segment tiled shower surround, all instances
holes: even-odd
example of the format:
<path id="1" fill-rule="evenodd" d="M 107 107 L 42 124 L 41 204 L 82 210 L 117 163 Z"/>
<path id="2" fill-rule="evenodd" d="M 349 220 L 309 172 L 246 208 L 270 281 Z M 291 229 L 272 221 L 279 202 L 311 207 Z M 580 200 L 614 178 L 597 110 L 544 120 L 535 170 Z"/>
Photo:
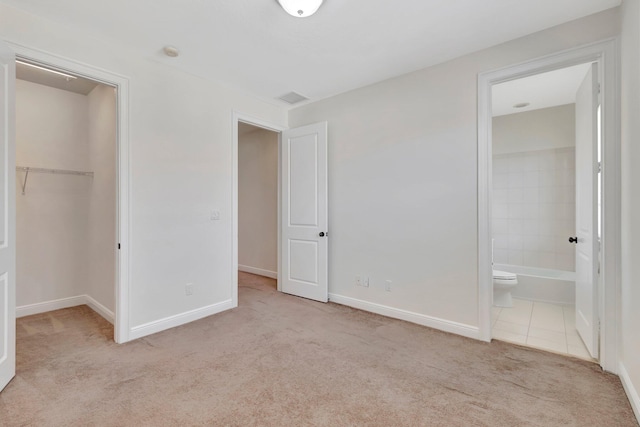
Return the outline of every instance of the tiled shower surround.
<path id="1" fill-rule="evenodd" d="M 493 214 L 494 262 L 503 264 L 520 265 L 571 271 L 575 271 L 575 244 L 569 243 L 568 238 L 575 235 L 575 147 L 564 148 L 496 155 L 493 158 Z"/>

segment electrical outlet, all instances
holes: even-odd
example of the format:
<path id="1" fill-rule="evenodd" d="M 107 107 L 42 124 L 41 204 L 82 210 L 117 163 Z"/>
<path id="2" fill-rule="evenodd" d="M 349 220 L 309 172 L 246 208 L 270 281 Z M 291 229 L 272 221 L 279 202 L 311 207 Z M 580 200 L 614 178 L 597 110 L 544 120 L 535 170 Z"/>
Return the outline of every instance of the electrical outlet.
<path id="1" fill-rule="evenodd" d="M 366 276 L 363 278 L 362 285 L 362 286 L 367 287 L 369 287 L 369 278 L 370 277 Z"/>
<path id="2" fill-rule="evenodd" d="M 391 292 L 392 285 L 392 281 L 390 280 L 386 280 L 385 283 L 385 291 L 390 292 Z"/>
<path id="3" fill-rule="evenodd" d="M 185 286 L 185 294 L 188 296 L 193 295 L 194 288 L 192 283 L 187 283 Z"/>
<path id="4" fill-rule="evenodd" d="M 362 280 L 361 276 L 356 276 L 355 278 L 355 282 L 356 286 L 362 286 Z"/>

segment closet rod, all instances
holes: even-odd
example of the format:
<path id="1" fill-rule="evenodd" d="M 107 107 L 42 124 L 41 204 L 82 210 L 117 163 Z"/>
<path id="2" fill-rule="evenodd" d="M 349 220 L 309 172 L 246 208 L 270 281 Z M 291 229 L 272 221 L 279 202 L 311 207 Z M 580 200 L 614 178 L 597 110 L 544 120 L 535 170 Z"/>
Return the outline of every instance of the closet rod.
<path id="1" fill-rule="evenodd" d="M 26 183 L 30 172 L 38 173 L 55 174 L 77 175 L 80 176 L 88 176 L 93 177 L 95 173 L 91 172 L 71 170 L 55 169 L 39 168 L 31 167 L 17 166 L 15 171 L 21 171 L 25 172 L 25 177 L 22 188 L 22 194 L 25 195 Z"/>
<path id="2" fill-rule="evenodd" d="M 87 176 L 93 176 L 94 174 L 93 172 L 70 170 L 56 169 L 52 169 L 29 167 L 17 166 L 15 171 L 33 172 L 37 173 L 60 174 L 76 175 Z"/>

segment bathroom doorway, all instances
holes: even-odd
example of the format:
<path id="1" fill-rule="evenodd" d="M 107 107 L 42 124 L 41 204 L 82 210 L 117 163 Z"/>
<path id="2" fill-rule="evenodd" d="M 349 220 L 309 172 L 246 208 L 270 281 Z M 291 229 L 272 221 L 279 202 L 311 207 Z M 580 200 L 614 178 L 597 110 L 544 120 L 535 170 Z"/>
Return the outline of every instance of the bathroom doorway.
<path id="1" fill-rule="evenodd" d="M 593 119 L 598 106 L 589 100 L 598 98 L 597 93 L 591 96 L 591 89 L 597 81 L 593 72 L 594 63 L 584 63 L 495 85 L 492 89 L 492 170 L 493 184 L 492 223 L 494 298 L 492 310 L 492 338 L 593 360 L 597 358 L 597 347 L 593 346 L 589 326 L 593 320 L 592 300 L 578 304 L 576 259 L 583 264 L 579 268 L 591 270 L 598 261 L 599 255 L 577 255 L 576 225 L 587 222 L 583 216 L 592 212 L 581 198 L 583 209 L 576 209 L 576 190 L 592 193 L 600 188 L 584 170 L 592 168 L 592 158 L 584 158 L 585 140 L 591 141 Z M 513 274 L 512 287 L 502 276 Z M 576 321 L 582 322 L 586 327 L 577 330 Z M 586 245 L 583 237 L 580 246 Z M 598 281 L 590 281 L 594 287 Z"/>
<path id="2" fill-rule="evenodd" d="M 616 345 L 614 338 L 615 321 L 605 319 L 614 319 L 617 282 L 615 266 L 617 234 L 613 214 L 619 210 L 615 178 L 619 148 L 615 127 L 615 77 L 612 54 L 614 47 L 609 41 L 505 69 L 482 74 L 479 78 L 479 223 L 481 301 L 480 310 L 483 338 L 496 338 L 596 361 L 614 373 Z M 512 290 L 513 306 L 493 308 L 493 272 L 496 268 L 516 274 L 518 284 Z M 586 268 L 594 275 L 585 279 L 579 264 L 585 259 L 575 247 L 581 245 L 596 249 Z M 582 124 L 584 98 L 579 102 L 580 93 L 593 101 L 588 107 L 593 119 L 585 137 Z M 586 199 L 581 169 L 593 177 L 590 189 L 591 199 Z M 593 239 L 575 232 L 582 229 L 585 221 L 592 225 Z M 585 316 L 590 317 L 589 331 L 576 332 Z M 584 289 L 574 284 L 581 281 L 589 285 L 589 302 L 584 300 Z M 584 139 L 594 141 L 587 152 L 594 158 L 584 158 Z M 518 85 L 530 87 L 528 94 L 517 89 Z"/>

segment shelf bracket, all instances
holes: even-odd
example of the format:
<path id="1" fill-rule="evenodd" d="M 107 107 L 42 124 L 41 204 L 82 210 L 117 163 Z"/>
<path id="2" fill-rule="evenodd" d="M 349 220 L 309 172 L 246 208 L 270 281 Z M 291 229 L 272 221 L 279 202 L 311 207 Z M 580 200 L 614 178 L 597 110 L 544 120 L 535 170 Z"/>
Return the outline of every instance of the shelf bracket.
<path id="1" fill-rule="evenodd" d="M 22 195 L 25 195 L 25 191 L 28 177 L 29 173 L 29 169 L 27 166 L 25 169 L 24 167 L 25 174 L 23 183 L 22 188 Z"/>
<path id="2" fill-rule="evenodd" d="M 93 177 L 95 173 L 87 171 L 70 170 L 56 169 L 51 169 L 32 167 L 16 166 L 16 171 L 25 171 L 25 176 L 24 181 L 22 185 L 22 194 L 25 195 L 26 186 L 29 174 L 29 172 L 51 174 L 60 175 L 58 174 L 67 175 L 84 176 Z"/>

